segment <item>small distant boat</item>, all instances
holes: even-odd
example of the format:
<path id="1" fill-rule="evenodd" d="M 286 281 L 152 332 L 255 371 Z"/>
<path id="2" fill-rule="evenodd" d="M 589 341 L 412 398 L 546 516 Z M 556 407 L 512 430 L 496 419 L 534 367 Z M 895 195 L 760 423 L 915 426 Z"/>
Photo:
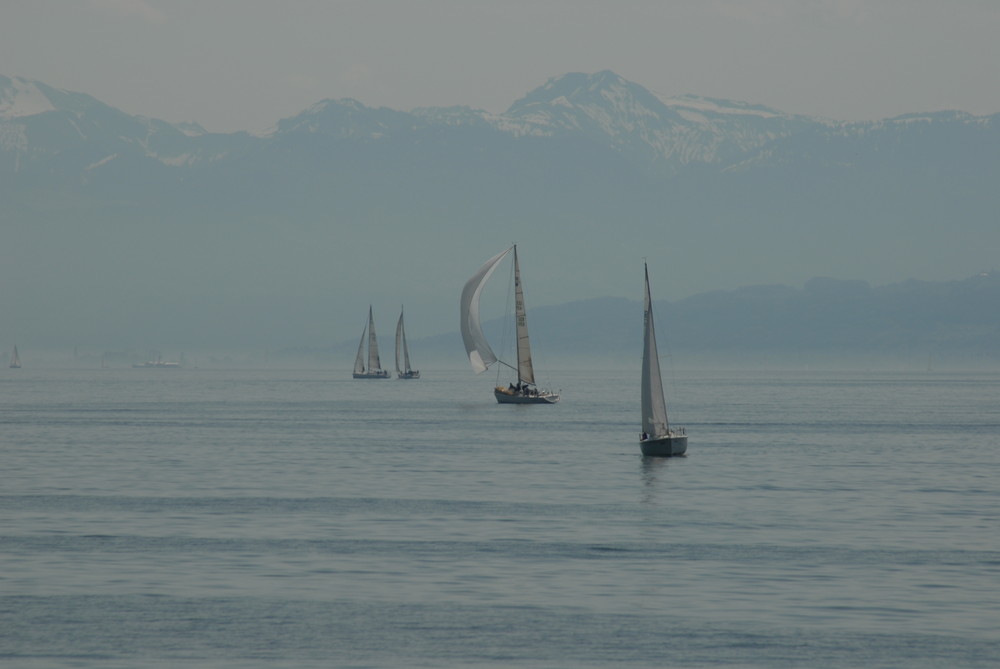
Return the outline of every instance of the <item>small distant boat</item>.
<path id="1" fill-rule="evenodd" d="M 645 271 L 644 319 L 644 336 L 641 387 L 642 433 L 640 443 L 642 454 L 646 456 L 672 456 L 683 455 L 687 449 L 687 436 L 684 428 L 671 428 L 668 421 L 655 336 L 654 321 L 648 274 L 648 267 L 644 263 Z"/>
<path id="2" fill-rule="evenodd" d="M 517 381 L 506 386 L 497 385 L 494 389 L 495 399 L 502 404 L 553 404 L 559 401 L 559 395 L 536 387 L 534 375 L 516 244 L 488 260 L 467 282 L 462 293 L 460 305 L 461 320 L 460 327 L 465 347 L 474 371 L 478 374 L 499 360 L 492 350 L 482 330 L 479 315 L 479 302 L 482 289 L 500 262 L 513 250 L 517 362 L 516 368 L 502 361 L 498 362 L 517 371 Z"/>
<path id="3" fill-rule="evenodd" d="M 368 323 L 363 331 L 356 358 L 353 374 L 354 379 L 384 379 L 389 378 L 389 372 L 381 368 L 371 306 L 370 305 Z M 367 340 L 367 368 L 365 364 L 365 346 Z"/>
<path id="4" fill-rule="evenodd" d="M 420 371 L 411 369 L 409 355 L 405 336 L 403 312 L 401 308 L 401 313 L 397 323 L 396 334 L 395 359 L 395 368 L 399 379 L 420 379 Z"/>
<path id="5" fill-rule="evenodd" d="M 144 362 L 142 363 L 135 363 L 131 366 L 134 368 L 165 368 L 176 369 L 182 366 L 180 362 L 174 362 L 164 361 L 158 358 L 159 359 Z"/>
<path id="6" fill-rule="evenodd" d="M 13 369 L 18 369 L 22 366 L 17 349 L 16 345 L 14 345 L 12 354 L 9 363 L 9 367 Z"/>

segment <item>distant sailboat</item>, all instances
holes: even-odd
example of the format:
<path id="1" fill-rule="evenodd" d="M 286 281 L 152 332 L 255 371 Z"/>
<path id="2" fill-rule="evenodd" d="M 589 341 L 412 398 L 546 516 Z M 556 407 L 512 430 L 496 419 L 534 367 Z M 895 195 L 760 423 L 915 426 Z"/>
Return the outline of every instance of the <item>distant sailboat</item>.
<path id="1" fill-rule="evenodd" d="M 145 362 L 139 363 L 135 363 L 131 366 L 134 368 L 145 368 L 168 369 L 178 369 L 182 367 L 181 362 L 171 361 L 164 361 L 157 352 L 154 357 L 154 352 L 150 350 L 149 357 Z"/>
<path id="2" fill-rule="evenodd" d="M 535 383 L 520 274 L 516 244 L 488 260 L 467 282 L 462 293 L 460 305 L 461 321 L 460 328 L 467 353 L 474 371 L 478 374 L 484 371 L 498 359 L 492 350 L 482 330 L 479 315 L 479 303 L 482 289 L 500 262 L 513 250 L 517 360 L 516 368 L 500 360 L 503 365 L 517 370 L 517 381 L 505 387 L 497 385 L 494 390 L 495 397 L 500 404 L 552 404 L 558 402 L 559 395 L 546 390 L 538 389 Z"/>
<path id="3" fill-rule="evenodd" d="M 21 368 L 21 363 L 17 349 L 16 345 L 14 345 L 12 354 L 10 359 L 9 366 L 10 368 L 15 369 Z"/>
<path id="4" fill-rule="evenodd" d="M 371 306 L 370 305 L 368 323 L 363 331 L 356 358 L 353 374 L 353 379 L 382 379 L 389 378 L 389 372 L 381 368 Z M 367 340 L 367 368 L 365 364 L 365 346 Z"/>
<path id="5" fill-rule="evenodd" d="M 151 360 L 140 363 L 136 363 L 131 366 L 134 368 L 146 368 L 169 369 L 178 369 L 182 367 L 181 363 L 165 361 L 159 359 L 155 360 Z"/>
<path id="6" fill-rule="evenodd" d="M 644 319 L 644 336 L 641 387 L 642 434 L 640 444 L 643 456 L 673 456 L 685 454 L 687 447 L 687 437 L 684 428 L 671 428 L 668 422 L 655 335 L 654 322 L 648 274 L 648 267 L 644 263 L 645 271 Z"/>
<path id="7" fill-rule="evenodd" d="M 399 379 L 416 379 L 420 378 L 420 371 L 411 369 L 409 355 L 405 336 L 403 312 L 401 308 L 401 313 L 397 323 L 396 334 L 395 359 L 395 368 Z"/>

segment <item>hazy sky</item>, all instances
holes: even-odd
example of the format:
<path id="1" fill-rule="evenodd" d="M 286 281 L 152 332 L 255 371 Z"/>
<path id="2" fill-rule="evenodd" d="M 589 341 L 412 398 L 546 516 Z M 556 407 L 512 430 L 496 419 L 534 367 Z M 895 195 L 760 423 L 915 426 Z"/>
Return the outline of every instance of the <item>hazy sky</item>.
<path id="1" fill-rule="evenodd" d="M 978 114 L 1000 113 L 1000 2 L 993 0 L 579 0 L 217 0 L 1 0 L 0 5 L 0 74 L 36 79 L 56 87 L 87 93 L 123 111 L 173 121 L 196 120 L 211 131 L 263 130 L 325 98 L 354 98 L 365 104 L 405 110 L 421 106 L 466 105 L 498 113 L 552 76 L 609 69 L 662 95 L 694 94 L 760 103 L 785 111 L 846 120 L 873 120 L 908 112 L 959 109 Z"/>

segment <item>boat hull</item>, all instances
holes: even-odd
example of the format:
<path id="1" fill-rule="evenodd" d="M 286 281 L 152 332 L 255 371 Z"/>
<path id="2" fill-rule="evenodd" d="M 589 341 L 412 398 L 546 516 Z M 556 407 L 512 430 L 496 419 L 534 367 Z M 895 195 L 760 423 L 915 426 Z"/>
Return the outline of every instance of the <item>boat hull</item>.
<path id="1" fill-rule="evenodd" d="M 560 395 L 541 391 L 536 394 L 525 394 L 499 387 L 496 387 L 494 392 L 497 402 L 501 404 L 553 404 L 559 401 Z"/>
<path id="2" fill-rule="evenodd" d="M 420 372 L 416 370 L 411 371 L 402 373 L 398 373 L 398 379 L 420 379 Z"/>
<path id="3" fill-rule="evenodd" d="M 390 378 L 390 377 L 387 371 L 377 371 L 375 372 L 371 372 L 353 373 L 353 379 L 386 379 Z"/>
<path id="4" fill-rule="evenodd" d="M 687 435 L 668 435 L 657 438 L 652 438 L 640 441 L 641 450 L 643 456 L 664 457 L 678 456 L 685 454 L 687 449 Z"/>

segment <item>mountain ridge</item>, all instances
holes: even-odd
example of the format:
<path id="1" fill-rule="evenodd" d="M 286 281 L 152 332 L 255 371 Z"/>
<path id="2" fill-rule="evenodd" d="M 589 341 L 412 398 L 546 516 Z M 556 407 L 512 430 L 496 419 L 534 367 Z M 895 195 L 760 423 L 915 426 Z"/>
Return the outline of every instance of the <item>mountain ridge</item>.
<path id="1" fill-rule="evenodd" d="M 34 159 L 49 167 L 52 157 L 64 161 L 72 156 L 67 149 L 73 145 L 93 159 L 83 164 L 68 161 L 76 170 L 94 170 L 124 156 L 153 159 L 173 168 L 241 156 L 246 146 L 303 134 L 319 134 L 342 139 L 382 140 L 398 134 L 458 127 L 489 128 L 512 137 L 577 135 L 629 158 L 658 175 L 670 176 L 689 165 L 713 165 L 723 169 L 745 169 L 753 161 L 793 160 L 792 155 L 781 150 L 786 138 L 812 135 L 828 143 L 891 133 L 886 142 L 898 141 L 899 134 L 925 122 L 981 127 L 996 134 L 1000 115 L 978 116 L 959 111 L 915 112 L 877 121 L 843 122 L 789 114 L 761 105 L 689 95 L 662 97 L 607 70 L 595 74 L 571 73 L 551 78 L 515 102 L 501 115 L 467 107 L 421 108 L 409 111 L 369 107 L 353 99 L 322 99 L 293 117 L 278 120 L 271 132 L 256 138 L 245 132 L 207 133 L 194 122 L 174 123 L 126 114 L 83 93 L 60 90 L 29 79 L 0 76 L 0 153 L 14 154 L 13 173 L 21 172 Z M 72 144 L 57 147 L 52 139 Z"/>
<path id="2" fill-rule="evenodd" d="M 466 107 L 422 108 L 408 111 L 368 107 L 356 100 L 325 99 L 276 124 L 271 134 L 203 133 L 199 127 L 128 115 L 84 94 L 53 92 L 28 80 L 0 77 L 0 217 L 4 230 L 0 282 L 18 289 L 0 293 L 0 310 L 20 329 L 122 339 L 176 336 L 187 330 L 217 341 L 235 335 L 234 322 L 264 338 L 309 344 L 355 337 L 340 314 L 360 313 L 370 303 L 412 305 L 415 332 L 449 319 L 456 290 L 481 261 L 513 239 L 522 244 L 530 304 L 560 304 L 593 296 L 631 294 L 630 270 L 642 255 L 663 266 L 667 280 L 657 294 L 670 300 L 741 285 L 798 284 L 822 274 L 884 284 L 907 279 L 944 280 L 997 264 L 1000 156 L 1000 115 L 979 117 L 959 112 L 915 113 L 874 122 L 846 123 L 787 114 L 764 106 L 688 95 L 669 99 L 606 71 L 553 77 L 497 115 Z M 270 323 L 266 314 L 281 312 L 283 323 Z"/>

